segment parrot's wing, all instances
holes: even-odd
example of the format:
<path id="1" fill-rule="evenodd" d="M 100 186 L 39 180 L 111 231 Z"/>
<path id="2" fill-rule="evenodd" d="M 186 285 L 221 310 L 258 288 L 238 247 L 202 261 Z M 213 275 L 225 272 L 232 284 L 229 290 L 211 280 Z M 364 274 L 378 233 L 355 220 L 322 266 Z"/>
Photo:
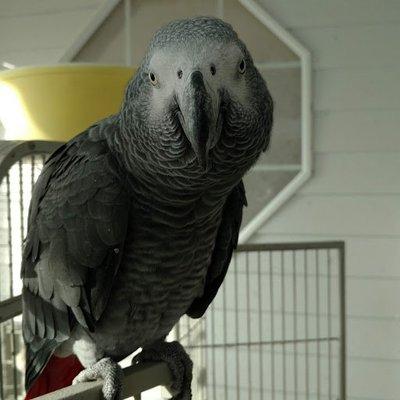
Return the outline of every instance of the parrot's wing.
<path id="1" fill-rule="evenodd" d="M 195 299 L 187 311 L 188 315 L 193 318 L 201 318 L 216 295 L 220 286 L 224 279 L 230 263 L 233 251 L 237 246 L 240 227 L 242 219 L 242 214 L 243 206 L 247 206 L 247 202 L 243 182 L 241 181 L 232 191 L 228 197 L 224 206 L 222 220 L 217 235 L 214 250 L 212 256 L 210 265 L 207 273 L 203 295 Z"/>
<path id="2" fill-rule="evenodd" d="M 99 319 L 108 301 L 110 290 L 121 260 L 127 227 L 130 200 L 123 186 L 122 179 L 125 175 L 109 151 L 98 130 L 117 129 L 114 125 L 100 123 L 57 150 L 46 163 L 35 187 L 31 201 L 27 236 L 24 249 L 21 274 L 23 281 L 23 334 L 28 347 L 27 386 L 33 381 L 59 343 L 68 339 L 72 329 L 77 323 L 91 330 L 94 321 Z"/>

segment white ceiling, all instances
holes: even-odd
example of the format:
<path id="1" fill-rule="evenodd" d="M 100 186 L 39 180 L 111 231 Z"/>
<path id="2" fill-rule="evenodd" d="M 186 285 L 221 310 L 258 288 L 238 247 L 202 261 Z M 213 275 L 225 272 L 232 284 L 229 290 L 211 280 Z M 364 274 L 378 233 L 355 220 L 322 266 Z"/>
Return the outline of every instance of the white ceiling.
<path id="1" fill-rule="evenodd" d="M 80 33 L 87 25 L 96 12 L 106 0 L 0 0 L 0 68 L 6 69 L 3 63 L 17 66 L 45 64 L 52 64 L 58 62 Z"/>

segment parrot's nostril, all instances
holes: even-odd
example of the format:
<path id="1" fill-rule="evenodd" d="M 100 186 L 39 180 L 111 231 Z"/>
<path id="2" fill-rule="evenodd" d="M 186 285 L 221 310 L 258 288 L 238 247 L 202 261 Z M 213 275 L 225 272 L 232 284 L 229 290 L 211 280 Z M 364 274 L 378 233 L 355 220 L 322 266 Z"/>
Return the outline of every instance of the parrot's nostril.
<path id="1" fill-rule="evenodd" d="M 178 79 L 181 79 L 183 74 L 182 70 L 180 68 L 177 72 Z"/>
<path id="2" fill-rule="evenodd" d="M 214 64 L 211 64 L 210 69 L 211 74 L 214 75 L 216 74 L 216 68 Z"/>

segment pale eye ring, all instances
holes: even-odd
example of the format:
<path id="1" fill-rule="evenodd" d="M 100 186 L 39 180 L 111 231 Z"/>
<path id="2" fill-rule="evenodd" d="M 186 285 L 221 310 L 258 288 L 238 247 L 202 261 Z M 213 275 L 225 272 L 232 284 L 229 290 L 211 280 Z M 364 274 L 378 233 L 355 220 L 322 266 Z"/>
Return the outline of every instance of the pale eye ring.
<path id="1" fill-rule="evenodd" d="M 149 72 L 149 79 L 152 84 L 152 85 L 156 85 L 157 83 L 157 79 L 154 73 L 153 72 Z"/>
<path id="2" fill-rule="evenodd" d="M 246 70 L 246 64 L 245 59 L 242 59 L 240 63 L 238 68 L 239 72 L 239 73 L 244 74 Z"/>

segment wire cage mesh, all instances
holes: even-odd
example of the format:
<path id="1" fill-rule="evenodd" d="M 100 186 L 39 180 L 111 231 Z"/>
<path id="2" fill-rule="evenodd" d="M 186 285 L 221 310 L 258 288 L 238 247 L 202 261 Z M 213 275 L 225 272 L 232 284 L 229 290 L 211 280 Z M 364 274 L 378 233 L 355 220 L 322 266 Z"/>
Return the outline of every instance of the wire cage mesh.
<path id="1" fill-rule="evenodd" d="M 54 146 L 50 143 L 48 152 L 37 152 L 35 148 L 29 149 L 32 154 L 26 155 L 26 149 L 21 149 L 18 157 L 18 152 L 11 154 L 12 162 L 5 162 L 4 168 L 0 168 L 2 177 L 0 185 L 0 211 L 1 215 L 0 224 L 0 301 L 19 295 L 22 287 L 19 275 L 20 271 L 22 244 L 26 234 L 26 224 L 33 185 L 38 177 L 45 161 Z M 20 315 L 0 323 L 0 399 L 22 399 L 24 391 L 25 352 L 21 329 L 22 319 Z"/>
<path id="2" fill-rule="evenodd" d="M 182 318 L 174 333 L 188 349 L 194 361 L 194 398 L 203 400 L 226 399 L 258 400 L 267 399 L 278 400 L 345 399 L 345 383 L 344 286 L 343 243 L 321 243 L 312 244 L 283 244 L 240 247 L 234 256 L 223 285 L 206 315 L 198 321 Z"/>
<path id="3" fill-rule="evenodd" d="M 225 280 L 217 296 L 204 317 L 198 320 L 182 317 L 170 336 L 179 339 L 189 352 L 194 362 L 193 397 L 197 400 L 235 399 L 240 400 L 271 400 L 345 399 L 345 298 L 344 275 L 344 247 L 342 242 L 322 243 L 251 245 L 239 247 L 233 258 Z M 51 142 L 20 148 L 18 142 L 11 151 L 9 145 L 4 146 L 0 143 L 0 246 L 0 302 L 21 293 L 21 282 L 19 276 L 22 249 L 32 189 L 47 157 L 60 144 Z M 24 391 L 24 348 L 21 331 L 21 315 L 0 323 L 0 400 L 22 399 Z"/>

